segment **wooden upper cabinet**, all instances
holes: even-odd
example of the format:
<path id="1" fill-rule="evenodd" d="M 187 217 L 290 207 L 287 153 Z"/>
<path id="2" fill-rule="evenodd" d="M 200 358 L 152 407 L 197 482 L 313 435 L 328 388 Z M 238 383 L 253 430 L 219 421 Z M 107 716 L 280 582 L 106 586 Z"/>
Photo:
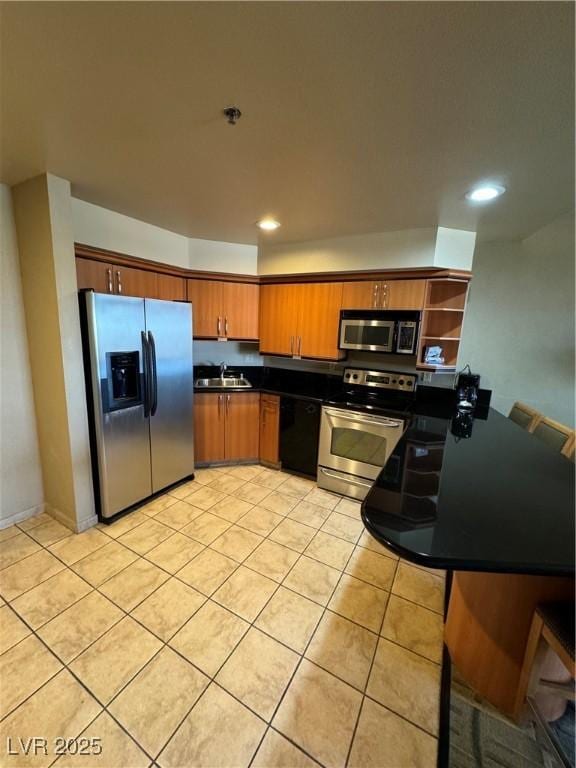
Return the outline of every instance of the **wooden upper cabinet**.
<path id="1" fill-rule="evenodd" d="M 284 355 L 291 355 L 296 353 L 295 347 L 299 318 L 300 300 L 299 285 L 287 284 L 273 284 L 260 286 L 260 353 Z"/>
<path id="2" fill-rule="evenodd" d="M 230 461 L 235 460 L 258 459 L 259 455 L 259 432 L 260 398 L 259 393 L 230 393 L 223 396 L 225 400 L 225 458 Z"/>
<path id="3" fill-rule="evenodd" d="M 120 295 L 153 298 L 158 298 L 157 273 L 150 271 L 127 267 L 113 266 L 113 279 L 115 288 L 114 292 Z"/>
<path id="4" fill-rule="evenodd" d="M 426 280 L 393 280 L 387 282 L 386 299 L 385 308 L 392 310 L 396 309 L 417 310 L 421 310 L 424 305 L 424 301 L 426 284 Z"/>
<path id="5" fill-rule="evenodd" d="M 352 282 L 347 282 L 343 283 L 342 301 L 342 309 L 371 309 L 378 308 L 379 290 L 379 283 L 374 281 L 356 281 Z"/>
<path id="6" fill-rule="evenodd" d="M 300 356 L 305 357 L 334 360 L 343 357 L 344 353 L 338 349 L 339 319 L 342 302 L 342 283 L 310 283 L 299 286 L 301 298 L 298 331 L 298 352 Z"/>
<path id="7" fill-rule="evenodd" d="M 114 293 L 113 270 L 114 268 L 112 264 L 90 259 L 80 258 L 76 258 L 76 268 L 78 289 L 92 289 L 99 293 Z"/>
<path id="8" fill-rule="evenodd" d="M 186 301 L 186 284 L 184 278 L 157 273 L 157 298 L 165 300 L 169 300 Z"/>
<path id="9" fill-rule="evenodd" d="M 193 319 L 193 337 L 216 338 L 223 335 L 223 331 L 221 311 L 222 297 L 221 281 L 191 279 L 187 279 L 187 299 L 192 303 Z"/>
<path id="10" fill-rule="evenodd" d="M 275 284 L 262 286 L 260 298 L 260 353 L 334 360 L 344 356 L 338 349 L 338 339 L 339 317 L 342 301 L 342 283 L 299 283 L 295 284 Z"/>
<path id="11" fill-rule="evenodd" d="M 232 282 L 213 280 L 187 279 L 187 299 L 193 303 L 194 337 L 207 338 L 258 339 L 258 310 L 259 288 L 257 284 Z"/>
<path id="12" fill-rule="evenodd" d="M 258 284 L 227 282 L 222 282 L 222 312 L 224 320 L 224 335 L 233 339 L 257 340 L 259 336 L 259 288 Z"/>
<path id="13" fill-rule="evenodd" d="M 97 260 L 78 257 L 76 261 L 76 268 L 78 289 L 91 288 L 96 292 L 147 298 L 153 298 L 169 300 L 186 300 L 184 279 L 174 276 L 137 268 L 122 266 Z"/>
<path id="14" fill-rule="evenodd" d="M 366 309 L 407 310 L 422 310 L 424 303 L 426 280 L 415 280 L 360 281 L 347 282 L 343 284 L 342 309 Z"/>

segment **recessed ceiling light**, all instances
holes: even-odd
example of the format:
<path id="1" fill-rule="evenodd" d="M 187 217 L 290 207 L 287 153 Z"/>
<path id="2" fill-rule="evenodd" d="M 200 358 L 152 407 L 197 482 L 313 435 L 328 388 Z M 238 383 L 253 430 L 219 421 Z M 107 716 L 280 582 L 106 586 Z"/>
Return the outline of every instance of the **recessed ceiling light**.
<path id="1" fill-rule="evenodd" d="M 466 195 L 467 199 L 473 202 L 488 202 L 502 195 L 506 191 L 504 186 L 493 184 L 484 185 L 478 186 L 471 190 Z"/>
<path id="2" fill-rule="evenodd" d="M 257 222 L 257 226 L 262 230 L 267 231 L 273 231 L 279 228 L 281 224 L 277 220 L 270 218 L 265 218 Z"/>

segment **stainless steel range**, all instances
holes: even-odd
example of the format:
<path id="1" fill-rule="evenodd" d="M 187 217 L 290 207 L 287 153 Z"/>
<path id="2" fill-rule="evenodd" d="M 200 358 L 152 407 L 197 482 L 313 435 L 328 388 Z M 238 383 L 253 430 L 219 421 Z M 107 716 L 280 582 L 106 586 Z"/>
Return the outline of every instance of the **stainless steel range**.
<path id="1" fill-rule="evenodd" d="M 358 499 L 364 498 L 397 444 L 405 429 L 406 413 L 415 396 L 417 379 L 415 375 L 397 372 L 350 369 L 344 371 L 344 390 L 342 395 L 326 403 L 322 408 L 317 482 L 319 487 Z"/>

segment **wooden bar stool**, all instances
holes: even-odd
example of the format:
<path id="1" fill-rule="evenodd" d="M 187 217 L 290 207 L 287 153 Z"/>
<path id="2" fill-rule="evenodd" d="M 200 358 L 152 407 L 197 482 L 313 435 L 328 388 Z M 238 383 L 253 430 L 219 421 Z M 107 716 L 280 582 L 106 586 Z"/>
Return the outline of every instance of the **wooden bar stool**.
<path id="1" fill-rule="evenodd" d="M 539 694 L 555 695 L 565 699 L 574 700 L 574 679 L 576 675 L 575 658 L 575 616 L 574 601 L 539 604 L 534 613 L 522 667 L 515 708 L 519 715 L 527 698 L 532 699 Z M 571 679 L 571 682 L 559 682 L 542 680 L 542 669 L 548 653 L 548 649 L 552 650 L 561 662 Z"/>
<path id="2" fill-rule="evenodd" d="M 529 432 L 533 432 L 537 425 L 543 417 L 541 413 L 523 403 L 517 401 L 513 406 L 508 416 L 514 422 Z"/>
<path id="3" fill-rule="evenodd" d="M 546 417 L 539 420 L 531 431 L 540 440 L 564 455 L 570 457 L 574 449 L 574 430 Z"/>

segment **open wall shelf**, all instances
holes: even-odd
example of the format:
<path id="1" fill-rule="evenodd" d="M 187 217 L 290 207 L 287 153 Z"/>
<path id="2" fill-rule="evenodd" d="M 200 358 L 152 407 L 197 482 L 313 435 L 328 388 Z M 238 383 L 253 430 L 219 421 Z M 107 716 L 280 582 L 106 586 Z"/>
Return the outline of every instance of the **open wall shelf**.
<path id="1" fill-rule="evenodd" d="M 435 371 L 451 372 L 456 370 L 458 353 L 468 289 L 468 281 L 453 278 L 427 279 L 424 308 L 422 312 L 420 333 L 417 356 L 417 369 Z M 438 365 L 426 362 L 426 352 L 428 348 L 434 346 L 442 347 L 443 363 Z"/>

